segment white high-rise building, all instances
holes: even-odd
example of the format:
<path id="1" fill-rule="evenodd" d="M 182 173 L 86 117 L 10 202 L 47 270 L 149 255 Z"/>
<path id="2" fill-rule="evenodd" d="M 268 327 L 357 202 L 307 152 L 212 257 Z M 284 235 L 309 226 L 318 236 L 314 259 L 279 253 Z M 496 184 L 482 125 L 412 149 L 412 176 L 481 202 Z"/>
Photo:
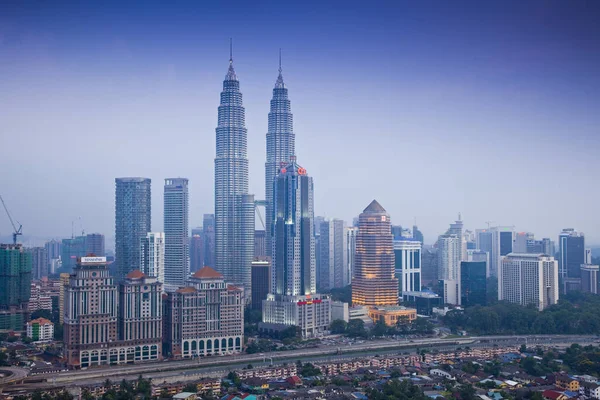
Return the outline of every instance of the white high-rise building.
<path id="1" fill-rule="evenodd" d="M 503 300 L 523 305 L 535 305 L 540 311 L 553 304 L 557 303 L 559 296 L 558 269 L 558 263 L 553 257 L 542 254 L 525 254 L 511 253 L 503 257 L 500 270 L 498 276 L 498 294 L 499 300 Z"/>
<path id="2" fill-rule="evenodd" d="M 395 274 L 399 281 L 400 296 L 407 292 L 416 292 L 421 290 L 421 242 L 416 239 L 406 237 L 394 238 Z"/>
<path id="3" fill-rule="evenodd" d="M 164 265 L 164 285 L 171 286 L 184 287 L 190 272 L 189 259 L 189 229 L 188 225 L 189 213 L 188 179 L 184 178 L 171 178 L 165 179 L 164 194 L 164 234 L 165 242 Z"/>
<path id="4" fill-rule="evenodd" d="M 462 237 L 455 234 L 448 234 L 439 236 L 438 241 L 438 273 L 440 279 L 449 280 L 460 280 L 460 266 L 462 251 L 461 243 L 462 241 Z"/>
<path id="5" fill-rule="evenodd" d="M 164 283 L 165 279 L 165 268 L 164 264 L 165 260 L 164 253 L 165 255 L 165 235 L 161 232 L 150 232 L 142 239 L 141 246 L 141 251 L 140 270 L 147 276 L 156 277 L 160 283 Z"/>
<path id="6" fill-rule="evenodd" d="M 356 237 L 358 233 L 358 227 L 346 227 L 345 230 L 346 247 L 347 257 L 348 282 L 350 285 L 354 276 L 355 264 L 356 242 Z"/>

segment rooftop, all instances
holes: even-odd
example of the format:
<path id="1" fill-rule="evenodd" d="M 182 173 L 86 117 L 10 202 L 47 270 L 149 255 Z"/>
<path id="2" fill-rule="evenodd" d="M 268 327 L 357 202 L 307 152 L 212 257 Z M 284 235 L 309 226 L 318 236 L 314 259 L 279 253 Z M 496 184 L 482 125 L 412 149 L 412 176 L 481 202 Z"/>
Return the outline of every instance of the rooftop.
<path id="1" fill-rule="evenodd" d="M 202 279 L 220 279 L 224 276 L 210 267 L 205 266 L 193 274 L 194 279 L 195 278 Z"/>
<path id="2" fill-rule="evenodd" d="M 362 211 L 365 213 L 386 213 L 386 210 L 375 200 L 374 200 Z"/>
<path id="3" fill-rule="evenodd" d="M 147 276 L 142 272 L 138 270 L 134 270 L 127 274 L 126 278 L 129 279 L 141 279 Z"/>

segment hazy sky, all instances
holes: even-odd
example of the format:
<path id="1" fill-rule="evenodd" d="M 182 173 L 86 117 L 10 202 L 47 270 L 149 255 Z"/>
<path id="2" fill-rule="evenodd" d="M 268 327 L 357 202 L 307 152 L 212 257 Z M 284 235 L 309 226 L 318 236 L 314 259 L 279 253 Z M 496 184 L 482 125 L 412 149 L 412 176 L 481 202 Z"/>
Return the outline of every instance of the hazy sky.
<path id="1" fill-rule="evenodd" d="M 252 1 L 200 2 L 101 2 L 9 1 L 0 3 L 0 191 L 25 234 L 39 238 L 71 236 L 71 222 L 81 217 L 84 230 L 107 234 L 107 247 L 114 247 L 114 177 L 143 176 L 153 179 L 153 230 L 162 230 L 163 178 L 180 176 L 190 178 L 190 226 L 200 225 L 203 213 L 213 213 L 215 133 L 219 95 L 228 64 L 229 36 L 234 39 L 234 63 L 244 97 L 249 143 L 251 192 L 264 199 L 265 138 L 269 103 L 277 73 L 278 48 L 283 48 L 283 67 L 294 116 L 298 160 L 315 179 L 315 214 L 352 220 L 374 197 L 388 210 L 395 224 L 411 225 L 415 217 L 429 244 L 461 213 L 468 229 L 486 227 L 485 220 L 556 239 L 562 227 L 573 227 L 586 233 L 588 244 L 600 244 L 600 163 L 600 1 L 411 1 L 269 2 Z M 0 235 L 9 235 L 11 228 L 2 210 L 0 217 Z"/>

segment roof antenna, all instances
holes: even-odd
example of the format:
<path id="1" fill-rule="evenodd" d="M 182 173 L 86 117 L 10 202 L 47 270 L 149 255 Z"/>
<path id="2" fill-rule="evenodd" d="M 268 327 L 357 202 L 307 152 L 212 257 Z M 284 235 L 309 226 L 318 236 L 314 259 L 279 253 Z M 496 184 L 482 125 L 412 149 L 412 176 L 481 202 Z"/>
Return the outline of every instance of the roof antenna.
<path id="1" fill-rule="evenodd" d="M 279 74 L 283 73 L 282 72 L 282 62 L 281 47 L 279 50 Z"/>
<path id="2" fill-rule="evenodd" d="M 229 59 L 231 65 L 232 61 L 233 63 L 232 50 L 232 39 L 230 36 L 230 61 Z"/>

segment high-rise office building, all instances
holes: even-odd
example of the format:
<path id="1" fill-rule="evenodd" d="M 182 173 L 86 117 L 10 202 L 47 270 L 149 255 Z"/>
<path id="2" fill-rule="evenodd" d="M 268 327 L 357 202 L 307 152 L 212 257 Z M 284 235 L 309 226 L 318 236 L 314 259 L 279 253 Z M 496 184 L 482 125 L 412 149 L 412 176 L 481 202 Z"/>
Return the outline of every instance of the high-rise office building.
<path id="1" fill-rule="evenodd" d="M 48 271 L 47 255 L 45 247 L 35 247 L 33 248 L 28 248 L 27 251 L 31 253 L 32 259 L 32 280 L 39 280 L 44 277 L 48 277 Z"/>
<path id="2" fill-rule="evenodd" d="M 446 235 L 455 235 L 459 240 L 459 261 L 466 260 L 467 256 L 466 252 L 467 248 L 466 242 L 467 242 L 464 236 L 464 224 L 461 217 L 461 215 L 459 212 L 458 219 L 454 223 L 450 224 L 450 228 L 446 231 Z"/>
<path id="3" fill-rule="evenodd" d="M 189 260 L 189 229 L 188 231 L 189 208 L 188 179 L 184 178 L 170 178 L 165 179 L 164 192 L 164 219 L 165 253 L 164 284 L 168 286 L 179 287 L 184 286 L 189 274 L 190 269 Z"/>
<path id="4" fill-rule="evenodd" d="M 490 263 L 489 254 L 490 253 L 479 250 L 468 250 L 467 253 L 467 261 L 472 262 L 484 262 L 486 265 L 486 277 L 490 277 Z"/>
<path id="5" fill-rule="evenodd" d="M 203 218 L 202 237 L 203 235 L 204 245 L 203 247 L 204 251 L 204 259 L 203 266 L 208 266 L 214 268 L 216 263 L 215 258 L 215 218 L 214 214 L 204 214 Z"/>
<path id="6" fill-rule="evenodd" d="M 590 264 L 581 264 L 581 291 L 594 294 L 598 294 L 598 280 L 599 266 Z"/>
<path id="7" fill-rule="evenodd" d="M 91 254 L 102 257 L 106 255 L 105 250 L 105 235 L 98 233 L 93 233 L 91 234 L 87 234 L 85 240 L 85 255 L 91 255 Z"/>
<path id="8" fill-rule="evenodd" d="M 253 196 L 248 194 L 247 130 L 245 126 L 245 110 L 242 103 L 242 95 L 239 82 L 234 69 L 232 57 L 230 57 L 229 68 L 224 81 L 218 111 L 218 126 L 216 130 L 215 189 L 215 242 L 216 270 L 223 274 L 227 282 L 244 287 L 245 296 L 251 296 L 251 266 L 254 250 L 255 209 Z"/>
<path id="9" fill-rule="evenodd" d="M 73 237 L 69 239 L 63 239 L 61 246 L 61 257 L 62 265 L 61 270 L 68 273 L 72 272 L 76 264 L 78 257 L 83 257 L 87 254 L 86 251 L 86 236 L 79 236 L 77 237 Z"/>
<path id="10" fill-rule="evenodd" d="M 0 244 L 0 331 L 25 331 L 25 325 L 29 318 L 28 303 L 30 297 L 32 274 L 32 254 L 24 249 L 21 244 Z"/>
<path id="11" fill-rule="evenodd" d="M 418 229 L 417 225 L 413 225 L 413 238 L 421 243 L 422 246 L 424 243 L 424 237 L 422 232 Z"/>
<path id="12" fill-rule="evenodd" d="M 530 242 L 535 240 L 534 238 L 534 234 L 529 232 L 517 232 L 514 236 L 514 241 L 513 245 L 512 252 L 517 253 L 529 253 L 528 248 L 532 246 Z M 541 251 L 535 252 L 540 253 Z"/>
<path id="13" fill-rule="evenodd" d="M 255 257 L 252 263 L 252 293 L 251 308 L 255 310 L 262 310 L 262 302 L 267 299 L 268 293 L 270 292 L 271 272 L 271 257 Z"/>
<path id="14" fill-rule="evenodd" d="M 281 58 L 280 56 L 279 73 L 273 89 L 273 94 L 270 104 L 270 111 L 268 117 L 268 131 L 266 135 L 265 191 L 266 209 L 266 230 L 273 228 L 274 186 L 274 180 L 278 174 L 280 168 L 289 164 L 292 156 L 295 155 L 295 136 L 293 130 L 293 115 L 291 112 L 291 105 L 288 95 L 288 90 L 283 81 L 281 63 Z M 266 243 L 267 255 L 271 255 L 272 245 L 271 240 L 272 232 L 268 232 L 266 236 Z"/>
<path id="15" fill-rule="evenodd" d="M 498 292 L 499 300 L 503 300 L 523 305 L 533 305 L 541 311 L 551 305 L 557 303 L 559 295 L 558 268 L 558 263 L 553 257 L 542 254 L 522 254 L 512 253 L 505 256 L 502 260 L 501 268 L 498 275 Z"/>
<path id="16" fill-rule="evenodd" d="M 353 226 L 351 227 L 346 227 L 345 232 L 346 243 L 347 261 L 347 271 L 349 279 L 348 284 L 351 284 L 352 280 L 354 276 L 355 266 L 356 242 L 356 237 L 358 233 L 358 228 Z"/>
<path id="17" fill-rule="evenodd" d="M 140 245 L 141 241 L 151 229 L 151 180 L 147 178 L 127 177 L 115 179 L 116 186 L 115 197 L 115 248 L 116 280 L 122 280 L 131 271 L 140 269 Z"/>
<path id="18" fill-rule="evenodd" d="M 296 163 L 296 159 L 292 156 L 290 164 L 280 169 L 279 173 L 274 182 L 274 198 L 272 235 L 271 239 L 272 245 L 271 292 L 263 303 L 263 328 L 275 329 L 288 327 L 294 325 L 299 327 L 303 336 L 310 337 L 329 329 L 331 306 L 329 297 L 316 294 L 316 277 L 313 196 L 313 180 L 307 174 L 306 170 Z"/>
<path id="19" fill-rule="evenodd" d="M 394 239 L 396 239 L 402 237 L 403 230 L 402 226 L 398 225 L 392 225 L 391 228 L 392 235 Z"/>
<path id="20" fill-rule="evenodd" d="M 117 326 L 119 345 L 123 348 L 135 349 L 136 355 L 132 361 L 149 361 L 162 359 L 162 333 L 163 325 L 162 284 L 154 277 L 146 275 L 137 269 L 129 273 L 119 285 L 118 310 L 118 322 Z"/>
<path id="21" fill-rule="evenodd" d="M 61 258 L 61 241 L 53 239 L 45 243 L 44 247 L 46 251 L 47 261 L 47 268 L 50 273 L 54 273 L 52 270 L 52 263 Z"/>
<path id="22" fill-rule="evenodd" d="M 422 286 L 428 286 L 430 287 L 435 286 L 440 278 L 438 271 L 438 253 L 437 249 L 433 248 L 429 248 L 425 249 L 422 249 L 421 256 L 422 271 L 421 282 Z"/>
<path id="23" fill-rule="evenodd" d="M 413 238 L 402 237 L 394 239 L 395 276 L 398 279 L 400 295 L 403 295 L 408 292 L 416 292 L 421 291 L 421 242 Z"/>
<path id="24" fill-rule="evenodd" d="M 321 253 L 320 258 L 320 263 L 318 266 L 318 287 L 322 290 L 329 290 L 333 288 L 340 288 L 345 286 L 349 283 L 347 263 L 347 244 L 344 236 L 345 224 L 343 220 L 335 219 L 322 221 L 320 228 L 320 249 Z"/>
<path id="25" fill-rule="evenodd" d="M 514 239 L 514 227 L 494 227 L 490 229 L 492 240 L 492 244 L 490 256 L 490 276 L 498 276 L 498 272 L 502 261 L 502 257 L 507 255 L 512 252 Z"/>
<path id="26" fill-rule="evenodd" d="M 140 261 L 139 263 L 141 272 L 147 276 L 154 277 L 163 285 L 165 281 L 165 234 L 161 232 L 148 232 L 145 237 L 141 241 Z"/>
<path id="27" fill-rule="evenodd" d="M 581 264 L 585 264 L 585 239 L 584 234 L 573 229 L 569 228 L 570 229 L 563 229 L 559 236 L 559 275 L 563 278 L 580 278 Z"/>
<path id="28" fill-rule="evenodd" d="M 190 241 L 190 271 L 191 273 L 195 272 L 200 269 L 204 266 L 204 247 L 203 228 L 193 228 L 192 231 Z"/>
<path id="29" fill-rule="evenodd" d="M 461 263 L 460 274 L 461 305 L 466 306 L 480 305 L 485 306 L 487 303 L 487 261 L 463 261 Z"/>
<path id="30" fill-rule="evenodd" d="M 185 287 L 172 292 L 168 292 L 164 299 L 164 351 L 166 355 L 181 358 L 188 358 L 199 356 L 240 353 L 243 346 L 243 335 L 244 303 L 242 290 L 226 283 L 222 275 L 209 267 L 204 267 L 192 275 Z"/>
<path id="31" fill-rule="evenodd" d="M 554 241 L 548 238 L 543 238 L 542 241 L 542 253 L 551 256 L 555 256 L 556 254 Z M 560 268 L 559 270 L 559 275 L 560 273 Z"/>
<path id="32" fill-rule="evenodd" d="M 374 199 L 363 211 L 359 217 L 359 230 L 356 241 L 355 277 L 352 283 L 352 299 L 353 305 L 375 306 L 396 305 L 398 301 L 398 282 L 395 276 L 395 265 L 393 241 L 390 217 L 386 210 Z"/>
<path id="33" fill-rule="evenodd" d="M 254 257 L 263 257 L 270 256 L 270 251 L 267 255 L 266 234 L 266 230 L 255 230 L 254 241 Z"/>

